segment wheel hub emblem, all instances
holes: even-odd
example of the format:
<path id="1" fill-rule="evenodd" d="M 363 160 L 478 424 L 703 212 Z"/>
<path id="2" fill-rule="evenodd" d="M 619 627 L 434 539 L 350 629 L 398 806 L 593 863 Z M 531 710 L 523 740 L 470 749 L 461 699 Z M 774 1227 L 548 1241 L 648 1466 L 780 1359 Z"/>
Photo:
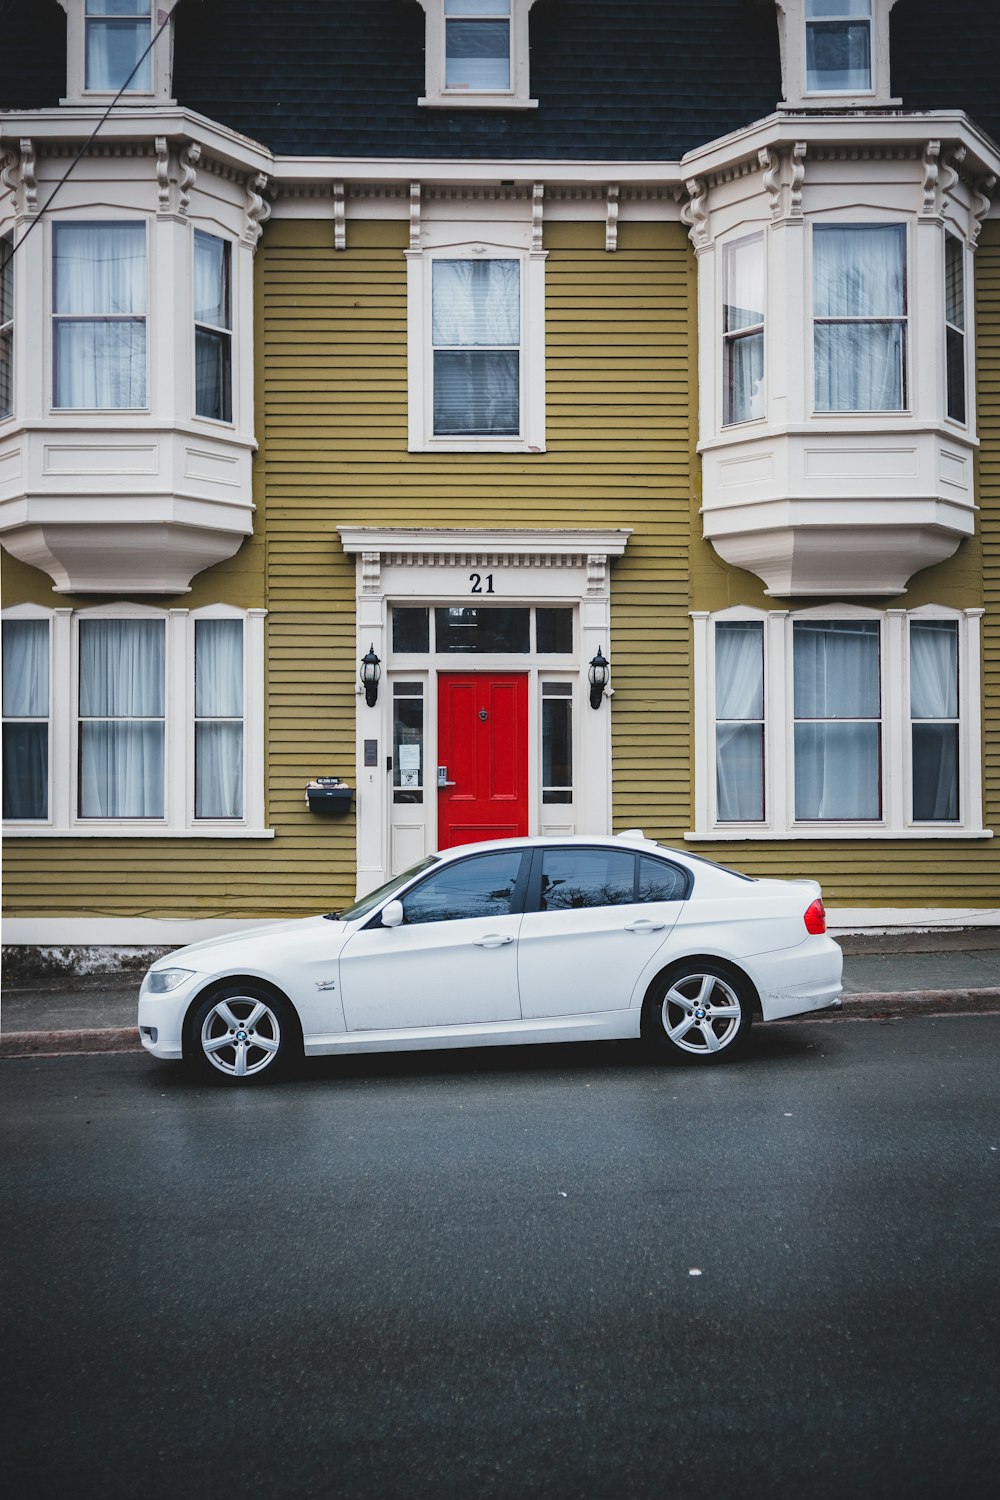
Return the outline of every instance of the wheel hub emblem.
<path id="1" fill-rule="evenodd" d="M 237 1042 L 246 1042 L 248 1039 L 248 1032 L 241 1028 L 236 1033 L 235 1038 Z"/>
<path id="2" fill-rule="evenodd" d="M 695 1012 L 696 1019 L 704 1019 L 706 1015 L 706 1011 L 702 1008 L 698 1008 Z"/>

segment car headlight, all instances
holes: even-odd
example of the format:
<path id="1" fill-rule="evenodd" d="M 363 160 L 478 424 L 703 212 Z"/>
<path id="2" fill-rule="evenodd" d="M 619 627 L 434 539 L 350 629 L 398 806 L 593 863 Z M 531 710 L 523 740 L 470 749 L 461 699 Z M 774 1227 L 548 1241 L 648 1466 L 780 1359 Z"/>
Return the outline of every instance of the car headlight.
<path id="1" fill-rule="evenodd" d="M 159 970 L 151 970 L 147 973 L 143 987 L 147 993 L 160 994 L 170 992 L 178 987 L 195 972 L 182 968 L 167 968 Z"/>

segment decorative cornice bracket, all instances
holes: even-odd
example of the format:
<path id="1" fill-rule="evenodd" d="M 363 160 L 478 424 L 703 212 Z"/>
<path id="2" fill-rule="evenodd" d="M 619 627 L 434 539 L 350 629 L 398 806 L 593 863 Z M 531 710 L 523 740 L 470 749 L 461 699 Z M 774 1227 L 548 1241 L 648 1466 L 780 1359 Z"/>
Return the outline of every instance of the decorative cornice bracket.
<path id="1" fill-rule="evenodd" d="M 618 184 L 609 184 L 606 191 L 605 251 L 611 254 L 617 250 L 620 188 Z"/>

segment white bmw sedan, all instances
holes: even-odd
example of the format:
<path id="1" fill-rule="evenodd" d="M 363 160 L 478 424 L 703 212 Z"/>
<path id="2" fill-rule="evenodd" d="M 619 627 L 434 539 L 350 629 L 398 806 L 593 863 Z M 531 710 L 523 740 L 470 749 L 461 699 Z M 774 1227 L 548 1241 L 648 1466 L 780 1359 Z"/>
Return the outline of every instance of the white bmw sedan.
<path id="1" fill-rule="evenodd" d="M 462 846 L 426 858 L 344 911 L 272 924 L 180 949 L 154 964 L 141 983 L 138 1020 L 142 1044 L 158 1059 L 188 1059 L 207 1076 L 238 1083 L 273 1075 L 302 1055 L 643 1037 L 655 1052 L 695 1062 L 712 1062 L 737 1052 L 754 1022 L 838 1007 L 843 954 L 826 932 L 820 889 L 816 882 L 754 879 L 682 852 L 660 846 L 634 830 L 616 837 L 528 838 Z"/>

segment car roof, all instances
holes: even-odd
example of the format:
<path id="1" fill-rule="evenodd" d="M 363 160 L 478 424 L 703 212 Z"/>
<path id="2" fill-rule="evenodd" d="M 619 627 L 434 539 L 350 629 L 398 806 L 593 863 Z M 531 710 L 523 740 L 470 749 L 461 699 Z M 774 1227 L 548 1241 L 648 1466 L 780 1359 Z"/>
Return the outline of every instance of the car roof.
<path id="1" fill-rule="evenodd" d="M 616 835 L 539 835 L 484 841 L 454 846 L 438 852 L 436 857 L 442 861 L 481 852 L 539 847 L 604 847 L 618 849 L 625 847 L 685 860 L 698 858 L 660 844 L 644 835 L 641 830 L 631 829 Z"/>

